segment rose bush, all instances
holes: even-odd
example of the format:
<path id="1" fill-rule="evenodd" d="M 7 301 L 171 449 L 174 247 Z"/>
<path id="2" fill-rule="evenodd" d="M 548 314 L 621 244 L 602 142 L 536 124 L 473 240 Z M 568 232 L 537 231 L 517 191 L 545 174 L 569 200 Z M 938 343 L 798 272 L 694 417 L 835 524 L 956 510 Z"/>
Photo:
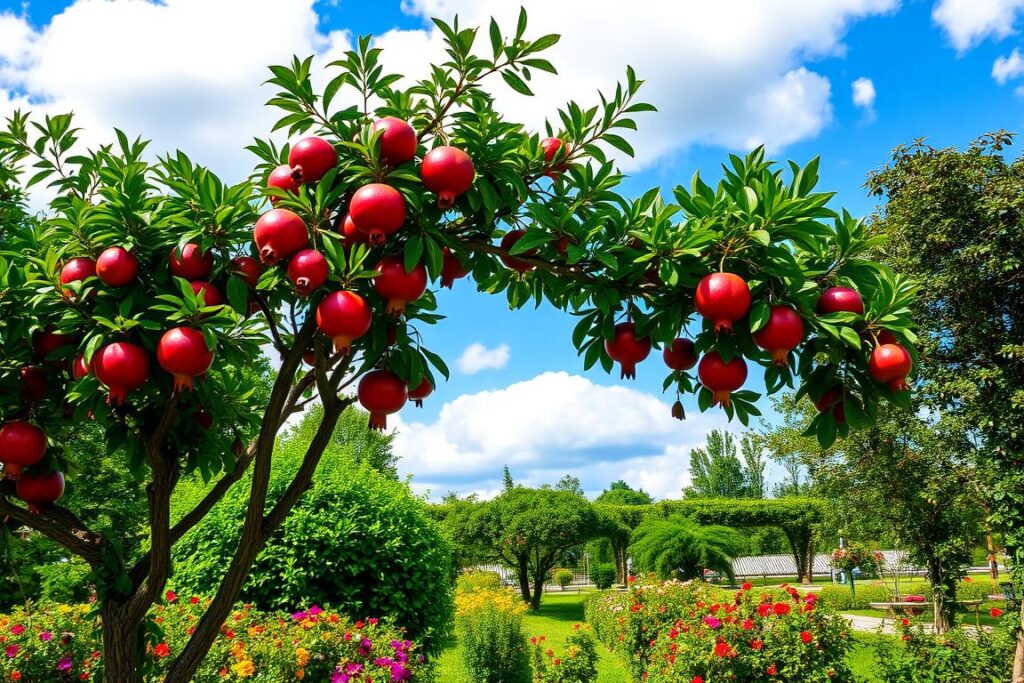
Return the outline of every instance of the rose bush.
<path id="1" fill-rule="evenodd" d="M 533 683 L 591 683 L 597 680 L 598 673 L 597 668 L 598 656 L 594 639 L 588 626 L 575 623 L 574 628 L 575 632 L 567 638 L 564 651 L 556 651 L 548 645 L 546 637 L 542 635 L 531 637 L 533 676 Z"/>

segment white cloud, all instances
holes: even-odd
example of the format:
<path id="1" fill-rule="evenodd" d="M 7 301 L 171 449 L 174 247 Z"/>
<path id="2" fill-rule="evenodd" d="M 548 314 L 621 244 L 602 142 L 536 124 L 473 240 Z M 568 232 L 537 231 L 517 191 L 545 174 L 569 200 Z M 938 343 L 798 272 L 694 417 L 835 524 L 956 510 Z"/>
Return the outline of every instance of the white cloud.
<path id="1" fill-rule="evenodd" d="M 1024 58 L 1018 49 L 1014 49 L 1009 55 L 998 57 L 993 64 L 992 73 L 993 78 L 1001 85 L 1006 83 L 1010 80 L 1019 78 L 1024 76 Z"/>
<path id="2" fill-rule="evenodd" d="M 477 341 L 467 346 L 455 362 L 458 369 L 465 374 L 474 374 L 486 369 L 500 369 L 506 366 L 510 357 L 510 346 L 503 343 L 491 350 Z"/>
<path id="3" fill-rule="evenodd" d="M 865 77 L 861 77 L 852 82 L 852 100 L 853 104 L 864 112 L 865 119 L 869 121 L 873 121 L 875 117 L 875 112 L 874 105 L 877 93 L 874 83 L 870 78 Z"/>
<path id="4" fill-rule="evenodd" d="M 1013 34 L 1018 13 L 1024 8 L 1024 0 L 939 0 L 933 9 L 932 19 L 943 28 L 952 44 L 958 51 L 963 52 L 989 37 L 1001 39 Z"/>

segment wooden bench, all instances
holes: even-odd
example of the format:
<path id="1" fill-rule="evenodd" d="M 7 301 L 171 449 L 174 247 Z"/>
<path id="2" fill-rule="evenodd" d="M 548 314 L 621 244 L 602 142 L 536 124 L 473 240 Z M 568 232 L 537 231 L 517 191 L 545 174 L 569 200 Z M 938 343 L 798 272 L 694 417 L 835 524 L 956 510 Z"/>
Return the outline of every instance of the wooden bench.
<path id="1" fill-rule="evenodd" d="M 901 612 L 906 616 L 915 616 L 921 613 L 926 609 L 932 607 L 932 603 L 928 602 L 902 602 L 873 602 L 869 603 L 869 607 L 873 609 L 884 611 L 883 624 L 886 618 L 891 618 L 894 620 L 898 618 L 897 611 Z"/>

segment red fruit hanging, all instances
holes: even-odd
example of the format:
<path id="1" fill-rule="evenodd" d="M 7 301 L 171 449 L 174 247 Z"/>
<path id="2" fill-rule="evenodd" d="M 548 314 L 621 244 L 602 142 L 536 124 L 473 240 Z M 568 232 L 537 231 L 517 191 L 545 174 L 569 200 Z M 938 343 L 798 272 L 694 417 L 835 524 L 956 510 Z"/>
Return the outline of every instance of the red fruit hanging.
<path id="1" fill-rule="evenodd" d="M 99 279 L 105 284 L 112 287 L 120 287 L 130 284 L 137 276 L 139 264 L 137 259 L 133 253 L 120 246 L 106 248 L 99 256 L 96 262 L 96 273 Z"/>
<path id="2" fill-rule="evenodd" d="M 321 252 L 311 249 L 304 249 L 295 254 L 291 259 L 288 266 L 287 273 L 297 292 L 302 295 L 307 296 L 325 284 L 329 275 L 329 265 L 327 260 Z"/>
<path id="3" fill-rule="evenodd" d="M 545 161 L 550 164 L 559 154 L 565 144 L 560 138 L 547 138 L 541 141 L 541 147 L 543 151 Z M 556 165 L 551 169 L 545 172 L 546 176 L 553 179 L 557 179 L 566 170 L 567 166 L 564 162 Z"/>
<path id="4" fill-rule="evenodd" d="M 15 420 L 3 424 L 0 428 L 0 462 L 21 467 L 28 467 L 40 461 L 45 455 L 47 448 L 47 441 L 46 436 L 42 429 L 28 422 L 20 420 Z"/>
<path id="5" fill-rule="evenodd" d="M 93 373 L 101 384 L 109 389 L 107 403 L 122 404 L 130 391 L 142 388 L 150 376 L 150 366 L 148 354 L 141 346 L 126 342 L 115 342 L 102 347 L 96 351 L 92 358 L 91 367 Z"/>
<path id="6" fill-rule="evenodd" d="M 45 358 L 54 353 L 57 349 L 74 343 L 76 339 L 75 335 L 58 333 L 53 326 L 48 326 L 44 329 L 34 333 L 32 339 L 34 352 L 39 356 Z"/>
<path id="7" fill-rule="evenodd" d="M 712 321 L 716 334 L 724 332 L 733 333 L 732 323 L 746 315 L 751 305 L 751 295 L 747 283 L 740 276 L 730 273 L 720 272 L 707 275 L 699 282 L 695 295 L 696 311 L 705 318 Z"/>
<path id="8" fill-rule="evenodd" d="M 36 366 L 25 366 L 20 369 L 20 378 L 25 388 L 25 393 L 29 400 L 34 402 L 42 400 L 46 396 L 47 390 L 47 380 L 45 371 L 42 367 Z"/>
<path id="9" fill-rule="evenodd" d="M 832 287 L 825 290 L 820 296 L 817 303 L 817 312 L 823 314 L 842 312 L 850 312 L 863 316 L 865 309 L 861 295 L 854 289 L 847 287 Z"/>
<path id="10" fill-rule="evenodd" d="M 399 191 L 388 185 L 381 183 L 372 183 L 361 187 L 354 193 L 349 205 L 349 215 L 356 228 L 369 236 L 369 243 L 376 246 L 384 245 L 387 236 L 397 232 L 405 223 L 407 212 L 406 202 Z"/>
<path id="11" fill-rule="evenodd" d="M 441 146 L 433 149 L 426 154 L 421 165 L 421 177 L 425 187 L 439 195 L 438 206 L 442 208 L 449 208 L 454 205 L 456 198 L 466 192 L 472 185 L 475 174 L 474 166 L 470 156 L 460 149 L 448 146 Z"/>
<path id="12" fill-rule="evenodd" d="M 345 213 L 339 218 L 336 230 L 342 235 L 344 248 L 350 248 L 358 244 L 369 244 L 370 240 L 370 236 L 357 228 L 349 213 Z"/>
<path id="13" fill-rule="evenodd" d="M 651 342 L 649 338 L 637 338 L 635 332 L 635 324 L 630 322 L 616 324 L 613 339 L 604 343 L 605 349 L 611 359 L 620 363 L 621 367 L 621 378 L 635 379 L 636 364 L 647 358 L 651 349 Z"/>
<path id="14" fill-rule="evenodd" d="M 695 366 L 698 359 L 694 344 L 691 340 L 684 338 L 676 338 L 672 343 L 665 346 L 663 350 L 663 359 L 666 365 L 671 369 L 678 372 L 688 370 Z"/>
<path id="15" fill-rule="evenodd" d="M 264 269 L 258 260 L 250 256 L 238 256 L 231 260 L 232 267 L 231 272 L 239 277 L 245 282 L 248 287 L 255 289 Z"/>
<path id="16" fill-rule="evenodd" d="M 300 185 L 296 180 L 291 167 L 286 164 L 278 165 L 269 175 L 267 182 L 268 188 L 276 188 L 293 195 L 298 193 Z M 282 197 L 271 196 L 270 200 L 272 204 L 276 204 Z"/>
<path id="17" fill-rule="evenodd" d="M 424 399 L 428 397 L 432 393 L 434 388 L 433 386 L 425 376 L 417 387 L 408 391 L 408 398 L 414 401 L 414 404 L 418 407 L 422 407 Z"/>
<path id="18" fill-rule="evenodd" d="M 327 295 L 318 306 L 316 314 L 316 321 L 320 331 L 333 339 L 336 351 L 347 354 L 353 341 L 363 336 L 370 328 L 372 320 L 372 311 L 363 297 L 351 291 L 336 291 Z"/>
<path id="19" fill-rule="evenodd" d="M 787 306 L 773 306 L 770 310 L 770 316 L 766 324 L 752 336 L 754 341 L 759 347 L 770 352 L 775 366 L 788 367 L 788 354 L 802 342 L 804 337 L 804 325 L 801 316 L 793 309 Z"/>
<path id="20" fill-rule="evenodd" d="M 201 295 L 203 300 L 203 307 L 209 307 L 223 305 L 223 297 L 218 289 L 209 282 L 196 280 L 190 283 L 193 292 L 197 295 Z"/>
<path id="21" fill-rule="evenodd" d="M 384 257 L 375 269 L 378 274 L 373 280 L 375 291 L 383 297 L 388 300 L 387 311 L 396 316 L 403 314 L 406 304 L 417 300 L 425 293 L 427 282 L 427 272 L 423 264 L 418 264 L 410 271 L 406 272 L 403 258 L 395 256 Z"/>
<path id="22" fill-rule="evenodd" d="M 713 405 L 721 404 L 726 407 L 731 406 L 731 393 L 742 387 L 747 377 L 747 367 L 745 362 L 740 356 L 735 356 L 728 363 L 724 362 L 720 355 L 717 351 L 710 351 L 703 356 L 698 367 L 698 376 L 703 386 L 713 393 Z"/>
<path id="23" fill-rule="evenodd" d="M 295 179 L 301 183 L 317 182 L 330 170 L 336 166 L 338 162 L 337 152 L 331 143 L 322 138 L 313 136 L 304 138 L 291 147 L 288 159 L 288 164 L 292 169 Z"/>
<path id="24" fill-rule="evenodd" d="M 297 251 L 308 245 L 309 237 L 307 226 L 298 215 L 288 209 L 272 209 L 261 216 L 257 221 L 254 228 L 254 240 L 263 263 L 273 266 Z"/>
<path id="25" fill-rule="evenodd" d="M 88 365 L 85 361 L 84 355 L 79 354 L 75 359 L 72 365 L 72 376 L 74 380 L 79 380 L 91 373 Z"/>
<path id="26" fill-rule="evenodd" d="M 912 369 L 912 358 L 908 350 L 900 344 L 883 344 L 873 350 L 869 359 L 868 368 L 870 374 L 877 381 L 888 384 L 893 391 L 901 391 L 909 389 L 906 379 Z"/>
<path id="27" fill-rule="evenodd" d="M 380 140 L 380 159 L 389 166 L 396 166 L 411 160 L 415 157 L 418 144 L 417 136 L 413 128 L 404 120 L 391 116 L 386 116 L 376 121 L 373 126 L 374 131 L 383 131 Z"/>
<path id="28" fill-rule="evenodd" d="M 24 468 L 20 465 L 6 464 L 0 461 L 0 481 L 5 477 L 16 482 Z"/>
<path id="29" fill-rule="evenodd" d="M 26 503 L 30 511 L 37 514 L 41 511 L 42 505 L 55 503 L 62 497 L 65 487 L 65 479 L 63 473 L 58 471 L 42 474 L 25 472 L 20 475 L 16 485 L 16 493 L 19 498 Z"/>
<path id="30" fill-rule="evenodd" d="M 504 253 L 498 256 L 507 268 L 520 272 L 527 272 L 534 269 L 535 265 L 520 258 L 506 254 L 527 232 L 524 230 L 518 229 L 510 231 L 504 235 L 501 241 L 500 246 Z M 519 255 L 530 258 L 537 256 L 537 250 L 531 249 Z"/>
<path id="31" fill-rule="evenodd" d="M 832 411 L 835 422 L 839 424 L 845 423 L 845 410 L 843 400 L 844 393 L 842 385 L 835 385 L 826 391 L 818 401 L 814 402 L 815 408 L 820 412 Z"/>
<path id="32" fill-rule="evenodd" d="M 65 263 L 61 271 L 60 280 L 62 284 L 67 284 L 84 280 L 89 277 L 96 276 L 96 262 L 90 258 L 84 257 L 77 257 L 70 260 Z"/>
<path id="33" fill-rule="evenodd" d="M 175 390 L 191 390 L 194 377 L 205 374 L 211 366 L 214 359 L 214 351 L 210 350 L 202 333 L 194 328 L 178 327 L 165 332 L 157 345 L 157 360 L 161 367 L 175 378 Z"/>
<path id="34" fill-rule="evenodd" d="M 892 331 L 883 329 L 877 335 L 876 340 L 876 345 L 895 344 L 899 344 L 900 342 L 896 335 Z"/>
<path id="35" fill-rule="evenodd" d="M 446 287 L 451 289 L 455 280 L 464 277 L 469 273 L 468 269 L 448 247 L 443 247 L 443 260 L 440 283 L 442 287 Z"/>
<path id="36" fill-rule="evenodd" d="M 214 420 L 211 414 L 203 408 L 200 408 L 192 415 L 195 420 L 203 430 L 208 430 L 212 427 Z"/>
<path id="37" fill-rule="evenodd" d="M 189 280 L 200 280 L 208 277 L 213 268 L 213 253 L 209 251 L 203 253 L 199 246 L 193 243 L 187 243 L 180 250 L 176 248 L 172 250 L 169 256 L 169 268 L 172 275 Z"/>
<path id="38" fill-rule="evenodd" d="M 359 402 L 370 414 L 369 425 L 370 429 L 381 431 L 385 429 L 387 415 L 398 412 L 408 400 L 408 390 L 406 384 L 394 373 L 388 370 L 377 369 L 369 372 L 362 377 L 358 385 L 357 394 Z"/>

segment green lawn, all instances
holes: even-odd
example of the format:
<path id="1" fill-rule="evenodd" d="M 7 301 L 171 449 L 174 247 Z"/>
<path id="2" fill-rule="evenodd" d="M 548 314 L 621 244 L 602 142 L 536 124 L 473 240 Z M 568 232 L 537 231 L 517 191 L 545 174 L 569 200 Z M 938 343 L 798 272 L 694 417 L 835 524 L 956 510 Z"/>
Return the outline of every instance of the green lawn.
<path id="1" fill-rule="evenodd" d="M 894 637 L 880 634 L 857 632 L 853 632 L 854 647 L 847 659 L 852 671 L 858 678 L 866 683 L 877 683 L 881 680 L 874 674 L 874 652 L 871 645 L 883 639 L 889 639 Z"/>

